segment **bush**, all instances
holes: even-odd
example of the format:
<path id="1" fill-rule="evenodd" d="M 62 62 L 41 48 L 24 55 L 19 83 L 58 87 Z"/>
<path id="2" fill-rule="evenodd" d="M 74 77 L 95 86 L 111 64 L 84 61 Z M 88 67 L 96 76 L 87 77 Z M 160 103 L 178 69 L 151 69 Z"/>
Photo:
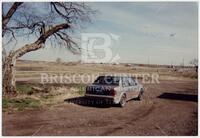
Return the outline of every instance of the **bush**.
<path id="1" fill-rule="evenodd" d="M 62 62 L 61 58 L 57 58 L 56 61 L 57 64 L 60 64 Z"/>
<path id="2" fill-rule="evenodd" d="M 32 94 L 32 89 L 31 85 L 25 84 L 17 84 L 16 87 L 17 91 L 22 94 L 28 94 L 28 95 Z"/>

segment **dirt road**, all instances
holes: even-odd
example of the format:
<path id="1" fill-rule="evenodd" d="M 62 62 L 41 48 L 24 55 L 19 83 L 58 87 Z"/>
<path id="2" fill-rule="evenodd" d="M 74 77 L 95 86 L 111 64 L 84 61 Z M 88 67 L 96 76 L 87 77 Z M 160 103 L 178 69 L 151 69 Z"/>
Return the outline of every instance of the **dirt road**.
<path id="1" fill-rule="evenodd" d="M 59 105 L 54 106 L 48 109 L 35 110 L 19 112 L 10 114 L 6 113 L 3 114 L 3 135 L 79 135 L 148 135 L 197 135 L 197 131 L 198 101 L 197 103 L 198 86 L 197 81 L 163 81 L 159 84 L 145 85 L 146 90 L 142 101 L 130 100 L 124 108 L 109 106 L 99 106 L 81 105 L 74 103 L 70 104 L 66 101 Z M 80 100 L 84 100 L 81 97 Z"/>

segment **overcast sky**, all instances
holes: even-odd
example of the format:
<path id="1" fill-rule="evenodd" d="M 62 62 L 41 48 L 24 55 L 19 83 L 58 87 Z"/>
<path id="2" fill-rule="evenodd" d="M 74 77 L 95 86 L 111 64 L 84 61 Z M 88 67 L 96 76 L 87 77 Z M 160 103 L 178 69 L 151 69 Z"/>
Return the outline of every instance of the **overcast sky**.
<path id="1" fill-rule="evenodd" d="M 102 33 L 113 34 L 119 36 L 118 42 L 117 42 L 112 46 L 114 53 L 120 55 L 120 62 L 141 63 L 164 64 L 180 64 L 184 60 L 185 64 L 188 64 L 191 59 L 198 57 L 198 4 L 193 2 L 193 3 L 186 2 L 172 3 L 164 2 L 160 3 L 156 2 L 140 2 L 119 3 L 113 2 L 107 3 L 104 2 L 100 3 L 88 3 L 93 9 L 97 9 L 99 12 L 95 17 L 93 23 L 86 27 L 88 28 L 81 31 L 87 33 Z M 22 57 L 22 59 L 40 60 L 54 60 L 59 57 L 64 61 L 69 61 L 76 60 L 80 59 L 80 56 L 76 56 L 65 50 L 53 49 L 48 46 L 46 48 L 33 52 L 27 54 Z M 23 41 L 19 44 L 27 42 L 28 41 Z"/>

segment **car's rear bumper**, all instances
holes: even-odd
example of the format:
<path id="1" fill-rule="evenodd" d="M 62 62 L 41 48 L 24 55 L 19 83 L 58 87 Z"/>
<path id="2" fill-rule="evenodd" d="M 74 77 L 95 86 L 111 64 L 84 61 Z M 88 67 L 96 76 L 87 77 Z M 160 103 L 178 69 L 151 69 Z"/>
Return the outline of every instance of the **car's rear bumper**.
<path id="1" fill-rule="evenodd" d="M 104 98 L 111 98 L 111 99 L 115 97 L 113 96 L 102 95 L 90 94 L 85 94 L 86 97 L 91 97 Z"/>
<path id="2" fill-rule="evenodd" d="M 116 104 L 115 97 L 113 96 L 100 95 L 90 94 L 85 94 L 85 97 L 90 99 L 95 100 L 98 102 L 103 102 L 107 104 L 114 104 L 112 103 Z"/>

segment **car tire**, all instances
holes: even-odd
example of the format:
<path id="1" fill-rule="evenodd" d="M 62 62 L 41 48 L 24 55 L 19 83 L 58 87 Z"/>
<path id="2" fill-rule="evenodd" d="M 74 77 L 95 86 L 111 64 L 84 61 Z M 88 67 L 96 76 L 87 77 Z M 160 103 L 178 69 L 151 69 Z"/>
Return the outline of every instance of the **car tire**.
<path id="1" fill-rule="evenodd" d="M 126 103 L 126 95 L 124 93 L 121 98 L 119 103 L 120 107 L 124 107 Z"/>

